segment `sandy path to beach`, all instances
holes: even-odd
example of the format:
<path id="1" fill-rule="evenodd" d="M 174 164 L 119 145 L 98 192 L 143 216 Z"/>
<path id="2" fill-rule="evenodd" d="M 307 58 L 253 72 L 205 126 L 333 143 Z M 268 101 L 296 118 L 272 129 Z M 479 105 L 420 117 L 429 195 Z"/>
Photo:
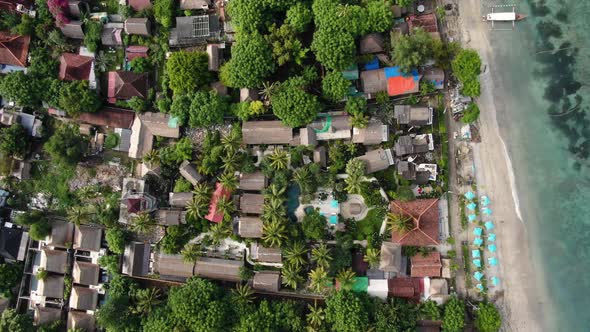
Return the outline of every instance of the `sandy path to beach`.
<path id="1" fill-rule="evenodd" d="M 503 105 L 498 90 L 494 91 L 491 71 L 498 70 L 493 61 L 490 42 L 488 38 L 489 28 L 481 19 L 480 0 L 459 0 L 460 24 L 463 31 L 462 44 L 466 47 L 476 49 L 482 58 L 483 65 L 487 65 L 487 69 L 481 76 L 482 95 L 477 102 L 481 110 L 479 125 L 483 142 L 474 145 L 474 153 L 478 193 L 487 195 L 492 201 L 491 207 L 493 211 L 492 219 L 496 226 L 501 285 L 504 292 L 503 296 L 497 296 L 497 302 L 504 314 L 504 331 L 551 331 L 543 321 L 542 306 L 545 301 L 545 292 L 537 288 L 536 276 L 528 243 L 526 223 L 519 219 L 513 193 L 513 183 L 511 167 L 500 134 L 496 117 L 496 108 L 502 109 Z"/>

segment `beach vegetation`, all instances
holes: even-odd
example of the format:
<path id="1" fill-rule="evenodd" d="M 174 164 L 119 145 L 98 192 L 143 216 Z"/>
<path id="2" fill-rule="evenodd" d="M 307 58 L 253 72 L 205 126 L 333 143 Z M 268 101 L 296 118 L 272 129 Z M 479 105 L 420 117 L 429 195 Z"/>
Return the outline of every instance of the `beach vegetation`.
<path id="1" fill-rule="evenodd" d="M 393 50 L 391 54 L 392 60 L 403 72 L 408 73 L 419 66 L 423 64 L 425 60 L 433 55 L 433 39 L 423 28 L 415 28 L 410 35 L 405 35 L 395 36 L 392 40 L 392 46 Z"/>
<path id="2" fill-rule="evenodd" d="M 442 327 L 444 331 L 453 332 L 460 332 L 464 330 L 465 324 L 465 316 L 466 314 L 464 301 L 453 295 L 448 302 L 444 305 L 443 323 Z"/>
<path id="3" fill-rule="evenodd" d="M 476 51 L 472 49 L 464 49 L 459 52 L 455 58 L 452 63 L 453 74 L 459 81 L 464 82 L 474 79 L 480 74 L 481 68 L 481 59 Z"/>
<path id="4" fill-rule="evenodd" d="M 477 308 L 475 312 L 476 316 L 475 321 L 476 328 L 481 332 L 496 332 L 500 330 L 502 323 L 502 318 L 500 313 L 495 305 L 491 303 L 480 303 Z"/>
<path id="5" fill-rule="evenodd" d="M 478 106 L 474 103 L 470 103 L 467 108 L 463 113 L 463 115 L 461 118 L 461 122 L 469 124 L 475 122 L 479 117 L 480 111 Z"/>

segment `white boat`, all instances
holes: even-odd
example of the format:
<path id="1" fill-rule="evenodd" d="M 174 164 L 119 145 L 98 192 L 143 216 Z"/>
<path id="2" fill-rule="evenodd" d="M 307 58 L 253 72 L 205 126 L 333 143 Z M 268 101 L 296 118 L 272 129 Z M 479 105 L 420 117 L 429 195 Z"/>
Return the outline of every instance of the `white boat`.
<path id="1" fill-rule="evenodd" d="M 507 21 L 505 22 L 518 21 L 523 19 L 527 16 L 520 14 L 518 14 L 514 12 L 501 12 L 495 13 L 494 12 L 487 14 L 486 17 L 485 17 L 487 21 Z"/>

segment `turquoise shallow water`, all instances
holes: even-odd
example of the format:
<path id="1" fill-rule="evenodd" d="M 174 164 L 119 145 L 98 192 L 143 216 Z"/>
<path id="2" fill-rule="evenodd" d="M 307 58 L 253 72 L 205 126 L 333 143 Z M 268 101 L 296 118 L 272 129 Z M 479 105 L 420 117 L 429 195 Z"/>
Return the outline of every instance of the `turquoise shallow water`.
<path id="1" fill-rule="evenodd" d="M 590 75 L 590 0 L 528 0 L 518 2 L 518 11 L 530 14 L 526 21 L 519 23 L 515 31 L 493 31 L 490 38 L 494 51 L 496 94 L 509 96 L 498 101 L 498 120 L 513 163 L 523 218 L 528 230 L 533 254 L 544 277 L 552 305 L 547 304 L 543 311 L 555 317 L 558 331 L 590 331 L 590 104 L 589 81 Z"/>

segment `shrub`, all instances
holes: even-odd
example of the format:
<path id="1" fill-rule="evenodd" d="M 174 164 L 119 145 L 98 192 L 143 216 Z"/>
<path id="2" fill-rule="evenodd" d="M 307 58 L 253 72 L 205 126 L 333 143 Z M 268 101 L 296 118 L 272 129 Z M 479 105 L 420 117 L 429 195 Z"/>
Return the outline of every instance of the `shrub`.
<path id="1" fill-rule="evenodd" d="M 462 119 L 461 117 L 461 122 L 466 123 L 472 123 L 476 121 L 479 117 L 480 112 L 479 108 L 475 103 L 471 103 L 464 112 Z"/>
<path id="2" fill-rule="evenodd" d="M 119 134 L 115 133 L 112 133 L 107 136 L 104 142 L 104 147 L 107 149 L 112 149 L 118 146 L 120 139 L 120 138 Z"/>
<path id="3" fill-rule="evenodd" d="M 45 239 L 51 232 L 52 227 L 51 226 L 48 222 L 36 222 L 30 226 L 29 232 L 29 236 L 34 240 L 40 241 L 41 240 Z"/>
<path id="4" fill-rule="evenodd" d="M 330 71 L 324 78 L 322 82 L 322 87 L 323 95 L 333 102 L 337 102 L 342 100 L 347 94 L 350 83 L 349 81 L 345 79 L 341 72 L 337 71 Z"/>
<path id="5" fill-rule="evenodd" d="M 122 229 L 118 228 L 111 228 L 106 231 L 106 239 L 108 247 L 110 251 L 116 254 L 123 254 L 125 245 L 128 239 L 128 235 L 126 231 Z"/>
<path id="6" fill-rule="evenodd" d="M 85 25 L 86 29 L 84 37 L 84 43 L 90 52 L 95 52 L 98 50 L 99 44 L 101 40 L 102 28 L 102 24 L 99 22 L 93 20 L 89 20 Z"/>
<path id="7" fill-rule="evenodd" d="M 475 324 L 479 332 L 496 332 L 500 330 L 502 323 L 502 318 L 498 310 L 494 304 L 490 303 L 480 303 L 477 309 L 476 314 Z"/>

